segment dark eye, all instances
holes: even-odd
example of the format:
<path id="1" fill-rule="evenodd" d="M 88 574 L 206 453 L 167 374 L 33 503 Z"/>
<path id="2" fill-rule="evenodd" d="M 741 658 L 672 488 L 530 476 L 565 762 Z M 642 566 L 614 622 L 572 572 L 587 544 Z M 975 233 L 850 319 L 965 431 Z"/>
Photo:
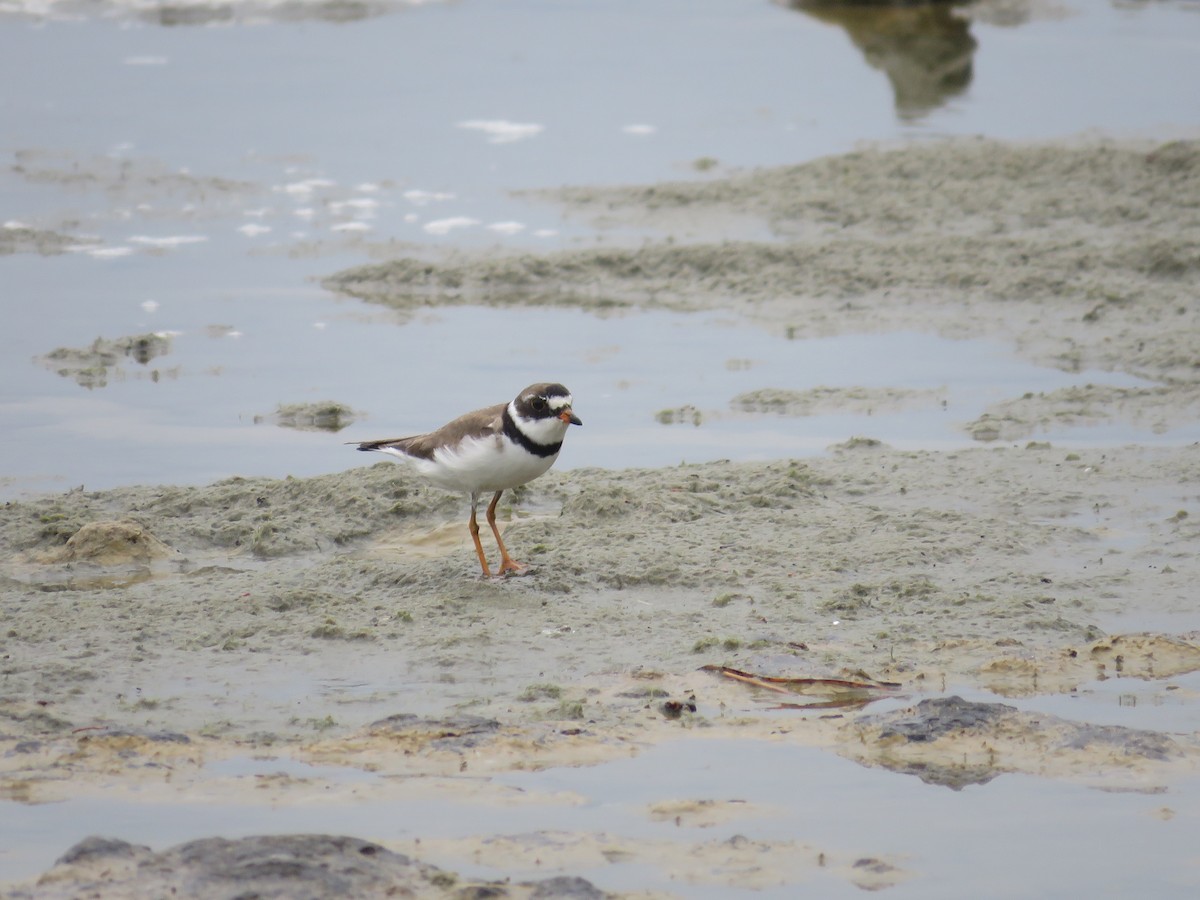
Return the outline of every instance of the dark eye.
<path id="1" fill-rule="evenodd" d="M 536 412 L 540 412 L 545 410 L 547 406 L 546 400 L 542 397 L 538 396 L 531 401 L 531 407 Z"/>

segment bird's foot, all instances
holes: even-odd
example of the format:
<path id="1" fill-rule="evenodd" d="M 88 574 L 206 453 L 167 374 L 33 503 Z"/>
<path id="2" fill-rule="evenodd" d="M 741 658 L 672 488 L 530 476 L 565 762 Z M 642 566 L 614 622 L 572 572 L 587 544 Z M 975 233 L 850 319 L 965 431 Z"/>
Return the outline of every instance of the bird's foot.
<path id="1" fill-rule="evenodd" d="M 517 562 L 506 556 L 502 560 L 496 577 L 517 577 L 526 575 L 531 573 L 532 569 L 527 565 Z"/>

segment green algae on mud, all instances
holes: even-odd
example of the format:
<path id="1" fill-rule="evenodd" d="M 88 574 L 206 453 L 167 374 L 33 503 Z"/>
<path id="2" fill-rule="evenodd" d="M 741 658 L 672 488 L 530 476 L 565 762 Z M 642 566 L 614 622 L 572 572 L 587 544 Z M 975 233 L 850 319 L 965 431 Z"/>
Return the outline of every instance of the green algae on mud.
<path id="1" fill-rule="evenodd" d="M 14 552 L 3 564 L 7 695 L 0 711 L 11 723 L 39 710 L 52 712 L 63 728 L 119 725 L 301 739 L 328 716 L 339 731 L 416 703 L 423 710 L 467 708 L 512 722 L 536 721 L 579 699 L 594 724 L 618 724 L 629 711 L 587 701 L 588 680 L 645 670 L 683 675 L 711 662 L 752 670 L 774 665 L 805 676 L 860 671 L 915 687 L 965 680 L 979 685 L 998 656 L 1037 658 L 1101 636 L 1097 620 L 1126 613 L 1136 631 L 1139 616 L 1184 612 L 1199 565 L 1192 550 L 1200 518 L 1177 514 L 1200 479 L 1200 448 L 1128 448 L 1077 454 L 1045 445 L 948 453 L 902 452 L 862 440 L 825 458 L 799 463 L 712 463 L 653 470 L 585 470 L 547 475 L 521 492 L 509 511 L 507 544 L 536 571 L 529 577 L 485 581 L 474 576 L 460 497 L 424 488 L 404 469 L 389 463 L 311 479 L 235 479 L 204 487 L 149 487 L 70 493 L 7 505 L 0 512 L 0 537 Z M 148 577 L 110 587 L 93 579 L 115 560 L 62 555 L 68 541 L 96 522 L 132 521 L 171 552 L 166 564 L 131 559 Z M 298 720 L 291 693 L 277 686 L 290 672 L 302 680 L 358 673 L 363 689 L 311 698 Z M 415 554 L 397 546 L 395 535 L 447 527 L 445 539 Z M 221 694 L 246 666 L 271 674 L 234 699 Z M 520 701 L 536 683 L 561 685 L 568 693 L 542 704 Z"/>
<path id="2" fill-rule="evenodd" d="M 867 150 L 793 166 L 756 170 L 724 178 L 648 186 L 566 188 L 529 195 L 597 224 L 641 228 L 657 238 L 632 246 L 605 245 L 550 253 L 456 253 L 443 258 L 406 256 L 346 270 L 324 280 L 332 290 L 404 310 L 429 304 L 566 305 L 600 312 L 617 306 L 690 310 L 731 309 L 798 337 L 915 327 L 961 337 L 1013 333 L 1022 354 L 1065 369 L 1117 369 L 1154 378 L 1195 383 L 1194 353 L 1200 326 L 1189 288 L 1200 268 L 1200 211 L 1190 199 L 1200 194 L 1200 141 L 1166 143 L 1093 141 L 1024 145 L 985 140 L 953 140 Z M 742 216 L 758 220 L 773 236 L 765 241 L 742 238 Z"/>
<path id="3" fill-rule="evenodd" d="M 983 442 L 1029 435 L 1062 424 L 1130 422 L 1162 432 L 1193 421 L 1200 396 L 1200 307 L 1193 300 L 1200 269 L 1200 211 L 1191 198 L 1200 195 L 1200 142 L 1099 141 L 1025 145 L 963 138 L 862 151 L 807 163 L 696 181 L 629 187 L 574 187 L 527 193 L 599 228 L 616 227 L 650 236 L 633 246 L 616 241 L 544 254 L 500 252 L 401 255 L 334 274 L 322 283 L 331 290 L 407 312 L 427 305 L 566 306 L 604 315 L 619 309 L 729 310 L 793 339 L 896 330 L 933 331 L 944 337 L 1010 339 L 1020 357 L 1071 373 L 1092 369 L 1125 373 L 1148 382 L 1113 396 L 1113 389 L 1088 385 L 1040 396 L 1036 405 L 1017 397 L 1000 400 L 984 419 L 962 427 Z M 702 421 L 715 413 L 686 407 L 664 413 L 680 421 Z M 786 386 L 764 383 L 749 394 L 772 394 Z"/>

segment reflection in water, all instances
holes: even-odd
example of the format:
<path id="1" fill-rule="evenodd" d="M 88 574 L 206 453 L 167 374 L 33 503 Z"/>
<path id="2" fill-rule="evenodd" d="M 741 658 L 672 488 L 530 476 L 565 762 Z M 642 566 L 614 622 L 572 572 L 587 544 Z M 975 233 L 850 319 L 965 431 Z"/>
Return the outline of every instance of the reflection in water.
<path id="1" fill-rule="evenodd" d="M 280 404 L 273 417 L 254 416 L 255 424 L 272 420 L 280 426 L 305 431 L 319 431 L 338 432 L 354 422 L 358 415 L 349 407 L 335 401 L 324 401 L 313 403 Z"/>
<path id="2" fill-rule="evenodd" d="M 914 5 L 893 5 L 873 3 L 850 3 L 837 0 L 787 0 L 787 5 L 826 23 L 841 25 L 871 66 L 886 73 L 893 87 L 897 112 L 903 120 L 917 120 L 963 91 L 971 82 L 973 55 L 977 43 L 969 31 L 969 22 L 955 12 L 953 2 L 931 2 Z"/>
<path id="3" fill-rule="evenodd" d="M 225 24 L 242 21 L 295 22 L 312 20 L 340 23 L 361 21 L 387 12 L 392 4 L 363 2 L 359 0 L 297 0 L 279 3 L 270 2 L 262 3 L 250 2 L 210 3 L 203 0 L 183 0 L 179 2 L 157 5 L 142 12 L 140 17 L 151 23 L 166 26 L 183 26 Z"/>
<path id="4" fill-rule="evenodd" d="M 98 337 L 88 348 L 57 348 L 39 358 L 41 363 L 64 377 L 72 378 L 81 386 L 89 389 L 107 386 L 110 376 L 122 379 L 127 375 L 118 363 L 127 358 L 145 366 L 155 358 L 169 354 L 171 347 L 171 336 L 164 333 L 151 333 L 142 335 L 124 337 L 112 340 Z M 156 369 L 150 373 L 151 380 L 157 382 L 162 373 Z"/>

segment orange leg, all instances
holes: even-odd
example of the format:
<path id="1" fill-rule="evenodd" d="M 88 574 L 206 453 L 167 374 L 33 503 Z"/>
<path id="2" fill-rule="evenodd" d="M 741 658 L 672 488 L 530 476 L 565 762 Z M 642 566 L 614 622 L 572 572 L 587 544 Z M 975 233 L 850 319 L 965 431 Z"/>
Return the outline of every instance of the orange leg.
<path id="1" fill-rule="evenodd" d="M 528 570 L 528 566 L 515 561 L 510 557 L 501 537 L 495 518 L 495 509 L 503 491 L 497 491 L 487 509 L 486 517 L 501 553 L 501 562 L 499 570 L 500 575 L 510 571 L 516 574 L 522 574 Z"/>
<path id="2" fill-rule="evenodd" d="M 472 537 L 484 577 L 491 577 L 491 573 L 482 546 L 479 536 L 480 529 L 477 523 L 477 507 L 478 499 L 477 495 L 471 494 L 471 514 L 468 527 Z"/>

